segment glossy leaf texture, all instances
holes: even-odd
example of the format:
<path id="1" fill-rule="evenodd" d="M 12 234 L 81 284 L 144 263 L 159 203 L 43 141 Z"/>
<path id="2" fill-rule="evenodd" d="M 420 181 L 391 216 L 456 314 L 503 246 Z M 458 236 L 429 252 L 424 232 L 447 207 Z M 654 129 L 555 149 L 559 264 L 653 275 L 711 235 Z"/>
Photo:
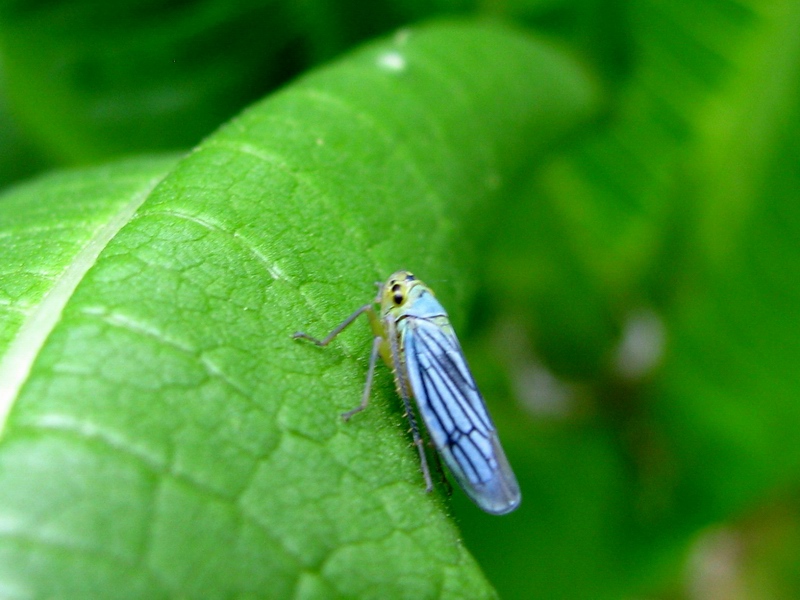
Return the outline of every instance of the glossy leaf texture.
<path id="1" fill-rule="evenodd" d="M 346 425 L 338 415 L 359 401 L 370 338 L 365 324 L 324 350 L 290 339 L 296 329 L 323 334 L 375 293 L 372 282 L 403 266 L 423 274 L 455 317 L 474 291 L 472 241 L 462 235 L 468 221 L 489 211 L 498 195 L 539 150 L 585 118 L 593 107 L 594 91 L 578 66 L 551 45 L 500 25 L 446 22 L 402 31 L 307 76 L 237 117 L 179 162 L 130 163 L 36 182 L 9 192 L 0 202 L 0 232 L 13 232 L 20 259 L 4 276 L 8 311 L 16 320 L 5 330 L 3 363 L 24 374 L 2 399 L 8 409 L 0 443 L 0 590 L 9 597 L 492 597 L 495 593 L 463 545 L 439 494 L 426 495 L 387 370 L 379 378 L 373 407 Z M 20 362 L 19 333 L 34 328 L 31 315 L 51 317 L 40 348 Z M 62 227 L 72 234 L 49 266 L 47 230 Z M 71 273 L 76 289 L 65 292 L 59 270 Z M 53 315 L 52 294 L 64 300 Z"/>

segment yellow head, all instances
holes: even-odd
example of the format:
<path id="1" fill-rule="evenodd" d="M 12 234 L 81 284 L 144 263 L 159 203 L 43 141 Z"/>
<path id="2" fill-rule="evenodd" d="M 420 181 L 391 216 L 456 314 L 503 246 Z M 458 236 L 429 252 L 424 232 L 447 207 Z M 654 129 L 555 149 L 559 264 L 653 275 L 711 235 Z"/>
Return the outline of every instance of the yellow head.
<path id="1" fill-rule="evenodd" d="M 392 274 L 383 285 L 380 304 L 382 314 L 401 313 L 408 303 L 410 298 L 414 296 L 413 291 L 415 287 L 419 286 L 426 287 L 420 280 L 416 279 L 412 273 L 407 271 L 401 270 Z"/>

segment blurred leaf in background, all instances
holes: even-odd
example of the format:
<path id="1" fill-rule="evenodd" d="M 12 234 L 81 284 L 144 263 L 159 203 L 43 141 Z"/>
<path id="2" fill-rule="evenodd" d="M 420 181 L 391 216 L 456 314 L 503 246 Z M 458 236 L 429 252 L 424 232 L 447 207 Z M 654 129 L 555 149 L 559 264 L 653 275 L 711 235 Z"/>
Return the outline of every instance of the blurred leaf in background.
<path id="1" fill-rule="evenodd" d="M 21 130 L 18 123 L 9 112 L 2 86 L 2 74 L 0 70 L 0 150 L 0 188 L 10 182 L 22 179 L 47 168 L 50 164 Z"/>
<path id="2" fill-rule="evenodd" d="M 796 124 L 800 81 L 799 12 L 795 3 L 647 3 L 632 4 L 625 13 L 629 71 L 618 83 L 609 117 L 539 168 L 513 205 L 498 218 L 503 235 L 486 270 L 490 283 L 485 300 L 503 342 L 486 344 L 505 353 L 527 393 L 516 394 L 539 418 L 553 420 L 546 401 L 553 388 L 560 391 L 560 427 L 531 425 L 527 433 L 545 465 L 554 463 L 562 476 L 544 483 L 554 514 L 508 527 L 508 544 L 501 549 L 476 543 L 485 530 L 476 528 L 473 548 L 481 561 L 520 570 L 532 562 L 543 597 L 625 597 L 632 574 L 668 579 L 702 526 L 736 517 L 763 497 L 797 485 L 800 462 L 793 440 L 800 418 L 795 364 L 800 355 L 796 274 L 799 232 L 796 212 L 798 160 Z M 620 369 L 620 351 L 641 315 L 647 315 L 641 353 L 655 343 L 659 361 L 642 372 Z M 519 351 L 506 334 L 525 330 L 532 341 L 527 364 L 508 355 Z M 537 391 L 533 372 L 543 364 L 554 384 Z M 541 555 L 520 548 L 534 538 Z M 553 467 L 535 464 L 530 473 L 548 473 Z M 546 551 L 567 543 L 573 553 Z M 500 592 L 520 594 L 511 583 Z M 577 527 L 579 540 L 564 540 Z"/>
<path id="3" fill-rule="evenodd" d="M 36 141 L 57 159 L 70 162 L 88 162 L 115 155 L 140 151 L 182 148 L 193 145 L 241 107 L 303 69 L 312 54 L 331 54 L 335 43 L 330 39 L 335 30 L 305 31 L 294 21 L 290 2 L 145 2 L 135 0 L 105 5 L 85 1 L 45 3 L 7 1 L 0 4 L 0 44 L 9 99 L 17 116 Z"/>
<path id="4" fill-rule="evenodd" d="M 0 583 L 7 596 L 29 597 L 24 578 L 91 585 L 136 575 L 129 591 L 194 594 L 235 591 L 270 597 L 370 596 L 458 597 L 469 585 L 476 595 L 492 593 L 476 564 L 504 598 L 800 598 L 800 449 L 800 313 L 800 5 L 792 0 L 678 1 L 548 0 L 397 2 L 309 1 L 232 4 L 210 0 L 191 3 L 0 2 L 0 42 L 5 108 L 0 109 L 0 183 L 49 167 L 102 161 L 122 154 L 201 147 L 186 159 L 148 159 L 63 174 L 12 190 L 0 203 L 6 258 L 0 282 L 8 348 L 25 346 L 16 331 L 81 255 L 84 259 L 55 330 L 30 355 L 33 371 L 10 403 L 9 430 L 0 443 L 5 564 L 20 567 Z M 439 292 L 453 316 L 523 489 L 523 507 L 505 518 L 483 515 L 457 492 L 450 501 L 415 495 L 417 480 L 387 372 L 378 378 L 378 398 L 360 423 L 339 424 L 336 415 L 356 401 L 365 371 L 366 332 L 351 333 L 322 353 L 288 344 L 283 336 L 301 326 L 322 333 L 368 297 L 370 282 L 401 266 L 413 269 Z M 415 45 L 422 21 L 455 15 L 483 24 L 478 38 L 442 35 Z M 401 28 L 388 40 L 296 84 L 291 80 L 363 41 Z M 115 478 L 131 489 L 102 509 L 85 500 Z M 73 454 L 53 431 L 65 418 L 87 443 Z M 287 89 L 214 132 L 243 107 L 283 84 Z M 127 449 L 139 462 L 108 460 L 93 444 Z M 125 325 L 142 338 L 125 346 L 104 330 Z M 49 468 L 66 477 L 56 493 L 36 479 Z M 81 248 L 101 232 L 96 268 Z M 472 556 L 465 552 L 444 513 L 450 511 Z M 87 552 L 70 564 L 59 554 L 69 548 Z M 138 379 L 151 380 L 169 385 L 140 391 Z M 50 505 L 29 502 L 37 493 L 52 496 Z M 156 298 L 163 308 L 136 313 Z M 172 349 L 140 342 L 164 338 Z M 74 536 L 85 523 L 93 537 Z"/>
<path id="5" fill-rule="evenodd" d="M 233 3 L 216 0 L 189 2 L 158 2 L 131 0 L 103 6 L 89 0 L 47 3 L 6 0 L 0 3 L 0 50 L 9 103 L 21 126 L 49 158 L 66 163 L 86 163 L 130 152 L 170 150 L 191 147 L 242 108 L 310 67 L 334 57 L 357 42 L 431 15 L 456 13 L 470 9 L 473 2 L 444 0 L 424 3 L 358 2 L 319 0 L 292 2 L 256 0 Z"/>

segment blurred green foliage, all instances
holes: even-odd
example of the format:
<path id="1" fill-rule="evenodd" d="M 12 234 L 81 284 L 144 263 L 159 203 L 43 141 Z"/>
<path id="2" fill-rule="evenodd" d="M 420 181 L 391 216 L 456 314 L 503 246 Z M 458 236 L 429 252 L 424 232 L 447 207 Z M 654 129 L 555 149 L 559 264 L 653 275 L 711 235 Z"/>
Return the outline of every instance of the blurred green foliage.
<path id="1" fill-rule="evenodd" d="M 529 143 L 516 144 L 524 166 L 477 219 L 459 225 L 473 286 L 444 281 L 445 294 L 461 300 L 478 294 L 463 341 L 522 487 L 525 501 L 519 511 L 502 519 L 481 514 L 456 492 L 451 508 L 468 547 L 503 598 L 715 598 L 730 587 L 732 598 L 800 597 L 800 501 L 800 400 L 800 202 L 800 4 L 792 0 L 659 1 L 559 0 L 357 2 L 341 0 L 152 3 L 130 0 L 106 7 L 90 2 L 0 2 L 0 183 L 6 184 L 43 168 L 94 163 L 125 154 L 190 149 L 251 102 L 369 38 L 444 15 L 503 20 L 548 37 L 583 64 L 604 95 L 597 115 L 553 139 L 553 131 L 526 133 Z M 709 579 L 707 572 L 720 555 L 728 560 L 730 576 Z M 467 131 L 486 131 L 480 113 Z M 342 219 L 336 208 L 320 219 Z"/>

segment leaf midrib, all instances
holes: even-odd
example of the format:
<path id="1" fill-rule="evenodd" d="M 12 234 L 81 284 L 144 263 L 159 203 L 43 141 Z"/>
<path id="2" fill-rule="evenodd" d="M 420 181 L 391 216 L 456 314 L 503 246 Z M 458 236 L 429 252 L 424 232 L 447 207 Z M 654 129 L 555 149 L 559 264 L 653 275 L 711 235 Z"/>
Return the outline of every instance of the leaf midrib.
<path id="1" fill-rule="evenodd" d="M 5 354 L 0 359 L 0 439 L 3 435 L 7 419 L 41 349 L 59 320 L 65 306 L 88 271 L 95 263 L 99 255 L 120 230 L 126 225 L 163 177 L 162 175 L 148 181 L 143 189 L 134 195 L 88 240 L 62 273 L 57 277 L 53 286 L 44 296 L 42 300 L 24 321 Z"/>

